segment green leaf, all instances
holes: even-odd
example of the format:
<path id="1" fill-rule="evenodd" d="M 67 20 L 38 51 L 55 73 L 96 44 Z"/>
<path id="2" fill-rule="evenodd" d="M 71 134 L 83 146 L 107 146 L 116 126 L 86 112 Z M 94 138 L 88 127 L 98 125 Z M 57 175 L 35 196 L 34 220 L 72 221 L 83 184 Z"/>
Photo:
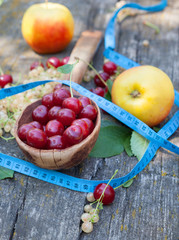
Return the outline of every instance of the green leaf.
<path id="1" fill-rule="evenodd" d="M 0 167 L 0 180 L 8 178 L 13 178 L 14 171 L 3 167 Z"/>
<path id="2" fill-rule="evenodd" d="M 148 140 L 136 132 L 134 131 L 133 130 L 130 143 L 131 145 L 131 149 L 133 153 L 138 159 L 139 160 L 141 159 L 145 152 L 148 146 L 149 142 Z"/>
<path id="3" fill-rule="evenodd" d="M 91 157 L 103 157 L 101 158 L 109 157 L 113 156 L 118 155 L 124 151 L 124 147 L 123 145 L 124 139 L 132 132 L 128 128 L 120 126 L 109 126 L 105 127 L 101 127 L 99 135 L 96 143 L 90 154 Z"/>
<path id="4" fill-rule="evenodd" d="M 101 127 L 113 126 L 117 126 L 119 125 L 115 122 L 110 120 L 103 119 L 101 122 Z"/>
<path id="5" fill-rule="evenodd" d="M 109 101 L 111 101 L 111 95 L 109 91 L 105 94 L 104 98 Z"/>
<path id="6" fill-rule="evenodd" d="M 132 152 L 130 143 L 131 139 L 131 135 L 129 135 L 129 137 L 128 135 L 124 141 L 124 148 L 129 157 L 131 157 L 133 154 L 133 152 Z"/>
<path id="7" fill-rule="evenodd" d="M 73 69 L 73 68 L 76 63 L 74 64 L 66 64 L 57 68 L 58 72 L 60 72 L 64 74 L 66 74 L 70 73 Z"/>
<path id="8" fill-rule="evenodd" d="M 106 83 L 108 87 L 108 91 L 105 95 L 105 99 L 109 100 L 110 102 L 111 100 L 111 91 L 113 83 L 113 82 L 110 78 Z"/>
<path id="9" fill-rule="evenodd" d="M 133 182 L 134 179 L 133 178 L 129 180 L 122 185 L 122 187 L 127 188 L 131 186 Z"/>
<path id="10" fill-rule="evenodd" d="M 113 82 L 110 78 L 108 81 L 107 79 L 106 85 L 107 83 L 109 93 L 111 94 L 112 84 L 113 86 Z"/>

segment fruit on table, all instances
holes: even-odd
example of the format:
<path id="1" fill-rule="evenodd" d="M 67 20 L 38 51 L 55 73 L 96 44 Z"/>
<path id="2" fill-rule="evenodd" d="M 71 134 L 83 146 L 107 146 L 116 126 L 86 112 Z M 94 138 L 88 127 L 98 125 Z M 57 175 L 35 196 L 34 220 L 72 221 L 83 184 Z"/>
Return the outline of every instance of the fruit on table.
<path id="1" fill-rule="evenodd" d="M 29 7 L 24 14 L 22 21 L 21 31 L 24 38 L 33 50 L 40 54 L 55 53 L 59 52 L 63 50 L 68 46 L 71 41 L 73 37 L 74 31 L 74 20 L 72 15 L 68 8 L 63 5 L 57 3 L 47 2 L 45 3 L 35 4 Z"/>
<path id="2" fill-rule="evenodd" d="M 0 77 L 0 87 L 2 88 L 6 87 L 4 86 L 6 85 L 13 82 L 13 79 L 11 75 L 7 74 L 1 74 Z"/>
<path id="3" fill-rule="evenodd" d="M 101 198 L 101 202 L 105 205 L 111 204 L 114 200 L 115 196 L 115 192 L 113 188 L 109 185 L 108 185 L 105 183 L 101 183 L 97 185 L 95 189 L 93 195 L 94 193 L 94 197 L 96 201 L 97 200 Z M 104 191 L 104 195 L 102 198 L 101 196 L 103 192 Z M 105 191 L 103 190 L 105 189 Z"/>
<path id="4" fill-rule="evenodd" d="M 83 139 L 87 138 L 90 133 L 94 130 L 97 114 L 97 110 L 92 104 L 91 100 L 86 97 L 69 97 L 70 93 L 68 89 L 59 86 L 56 90 L 51 93 L 47 94 L 42 97 L 41 105 L 39 105 L 33 109 L 32 113 L 32 117 L 33 121 L 23 124 L 18 130 L 18 135 L 21 140 L 31 146 L 38 149 L 64 149 L 73 145 L 80 143 Z M 80 99 L 85 100 L 87 105 L 83 106 Z M 80 115 L 83 111 L 85 110 L 84 117 L 80 117 Z M 54 96 L 58 96 L 55 103 Z"/>
<path id="5" fill-rule="evenodd" d="M 59 58 L 55 57 L 51 57 L 47 60 L 46 65 L 48 68 L 52 67 L 57 68 L 61 66 L 62 66 L 62 64 Z"/>
<path id="6" fill-rule="evenodd" d="M 96 74 L 94 78 L 94 83 L 95 81 L 96 86 L 101 87 L 105 87 L 104 83 L 103 83 L 97 74 Z M 104 81 L 106 82 L 110 77 L 110 75 L 106 72 L 103 72 L 99 73 L 99 74 Z"/>
<path id="7" fill-rule="evenodd" d="M 113 62 L 109 61 L 103 64 L 103 71 L 109 74 L 109 75 L 113 75 L 117 70 L 117 65 Z"/>
<path id="8" fill-rule="evenodd" d="M 146 65 L 147 66 L 140 66 L 129 69 L 125 71 L 116 78 L 113 84 L 111 93 L 112 97 L 112 102 L 124 109 L 138 118 L 151 127 L 156 125 L 163 121 L 168 115 L 173 105 L 174 101 L 174 88 L 172 83 L 169 77 L 161 70 L 155 67 Z"/>
<path id="9" fill-rule="evenodd" d="M 43 63 L 39 61 L 36 61 L 32 63 L 30 67 L 30 70 L 32 70 L 40 66 L 43 68 L 44 68 L 44 67 Z"/>
<path id="10" fill-rule="evenodd" d="M 96 87 L 98 88 L 94 88 L 90 89 L 90 91 L 102 97 L 104 97 L 105 93 L 105 92 L 104 88 L 100 87 Z"/>

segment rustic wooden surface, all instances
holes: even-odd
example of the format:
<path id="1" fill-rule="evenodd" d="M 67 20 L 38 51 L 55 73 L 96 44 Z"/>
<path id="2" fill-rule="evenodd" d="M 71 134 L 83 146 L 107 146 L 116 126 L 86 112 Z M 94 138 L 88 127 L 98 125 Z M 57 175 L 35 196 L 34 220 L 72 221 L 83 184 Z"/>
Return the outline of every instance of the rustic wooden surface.
<path id="1" fill-rule="evenodd" d="M 178 223 L 178 156 L 169 153 L 161 148 L 152 162 L 138 176 L 130 188 L 121 188 L 116 193 L 116 198 L 113 204 L 104 208 L 100 215 L 100 221 L 94 225 L 94 231 L 90 234 L 82 233 L 80 229 L 80 217 L 83 212 L 83 208 L 86 202 L 86 194 L 73 191 L 16 173 L 13 179 L 0 180 L 0 240 L 55 240 L 83 240 L 100 239 L 119 240 L 175 240 L 179 238 Z M 117 33 L 117 51 L 142 64 L 149 64 L 160 68 L 166 72 L 172 79 L 175 89 L 179 89 L 179 0 L 169 0 L 168 7 L 162 12 L 149 14 L 144 13 L 125 20 Z M 44 62 L 50 56 L 41 56 L 33 52 L 27 45 L 22 37 L 20 27 L 23 13 L 33 2 L 44 2 L 41 0 L 37 1 L 23 0 L 5 0 L 0 9 L 0 64 L 4 71 L 12 73 L 16 80 L 20 73 L 24 74 L 28 72 L 30 64 L 36 59 L 40 59 Z M 116 0 L 90 0 L 86 1 L 80 0 L 67 1 L 62 0 L 61 3 L 69 7 L 75 19 L 76 26 L 74 39 L 65 51 L 55 56 L 61 57 L 69 55 L 81 32 L 88 28 L 93 28 L 104 30 L 115 6 Z M 62 172 L 78 177 L 89 179 L 106 179 L 112 176 L 115 169 L 119 169 L 118 177 L 130 171 L 137 162 L 135 157 L 130 158 L 124 153 L 118 156 L 105 159 L 88 158 L 79 166 Z M 0 151 L 23 159 L 23 155 L 17 146 L 16 141 L 7 142 L 0 139 Z M 94 65 L 98 70 L 102 68 L 104 43 L 102 43 L 94 59 Z M 161 32 L 156 35 L 154 30 L 142 24 L 145 19 L 159 26 Z M 135 0 L 144 5 L 150 5 L 159 2 L 151 0 Z M 175 133 L 169 140 L 178 145 L 179 134 Z M 150 44 L 146 49 L 142 43 L 146 38 Z M 89 89 L 92 83 L 84 84 Z M 177 109 L 174 107 L 170 116 Z"/>

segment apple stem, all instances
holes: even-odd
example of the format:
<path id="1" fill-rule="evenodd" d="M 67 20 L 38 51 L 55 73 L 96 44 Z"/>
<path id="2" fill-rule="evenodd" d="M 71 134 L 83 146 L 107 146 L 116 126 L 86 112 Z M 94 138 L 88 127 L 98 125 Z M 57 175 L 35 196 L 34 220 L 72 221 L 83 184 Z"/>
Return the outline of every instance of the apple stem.
<path id="1" fill-rule="evenodd" d="M 135 90 L 131 92 L 130 95 L 134 98 L 136 98 L 140 96 L 141 95 L 139 91 L 137 90 Z"/>

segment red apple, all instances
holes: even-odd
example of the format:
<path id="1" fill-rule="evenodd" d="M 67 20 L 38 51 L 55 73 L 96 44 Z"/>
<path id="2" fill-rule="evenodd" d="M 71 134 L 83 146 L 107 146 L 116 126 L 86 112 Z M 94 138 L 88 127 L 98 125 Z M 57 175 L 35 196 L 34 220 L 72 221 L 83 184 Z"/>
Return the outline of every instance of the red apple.
<path id="1" fill-rule="evenodd" d="M 74 31 L 74 20 L 72 15 L 68 8 L 63 5 L 57 3 L 47 2 L 45 3 L 35 4 L 29 7 L 26 11 L 23 17 L 21 30 L 24 38 L 34 51 L 41 54 L 51 53 L 55 53 L 59 52 L 63 50 L 68 46 L 72 39 Z"/>

